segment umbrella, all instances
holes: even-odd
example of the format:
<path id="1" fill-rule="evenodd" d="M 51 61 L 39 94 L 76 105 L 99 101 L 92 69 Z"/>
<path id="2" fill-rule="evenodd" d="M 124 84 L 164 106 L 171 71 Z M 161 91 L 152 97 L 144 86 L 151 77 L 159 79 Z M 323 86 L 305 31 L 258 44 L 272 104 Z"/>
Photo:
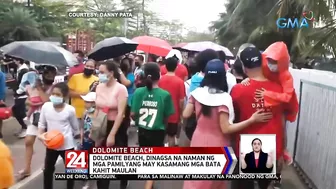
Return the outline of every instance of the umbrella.
<path id="1" fill-rule="evenodd" d="M 135 50 L 138 45 L 138 43 L 124 37 L 112 37 L 103 40 L 96 44 L 90 53 L 88 57 L 97 61 L 106 60 L 112 58 L 118 57 L 125 54 Z"/>
<path id="2" fill-rule="evenodd" d="M 17 41 L 6 45 L 0 48 L 4 54 L 14 57 L 23 59 L 29 61 L 31 61 L 37 64 L 49 64 L 59 68 L 70 67 L 74 66 L 74 65 L 78 64 L 78 60 L 76 58 L 72 53 L 68 51 L 63 48 L 46 41 Z"/>
<path id="3" fill-rule="evenodd" d="M 198 52 L 204 51 L 204 50 L 208 49 L 212 49 L 216 51 L 223 51 L 226 55 L 226 56 L 230 57 L 234 57 L 234 56 L 231 51 L 227 48 L 212 42 L 208 41 L 204 41 L 200 42 L 195 42 L 189 43 L 182 47 L 180 48 L 183 50 Z"/>
<path id="4" fill-rule="evenodd" d="M 172 48 L 169 43 L 161 39 L 153 37 L 147 36 L 141 36 L 131 39 L 139 44 L 137 48 L 137 50 L 141 50 L 147 53 L 148 53 L 154 54 L 160 56 L 165 56 L 169 53 Z"/>

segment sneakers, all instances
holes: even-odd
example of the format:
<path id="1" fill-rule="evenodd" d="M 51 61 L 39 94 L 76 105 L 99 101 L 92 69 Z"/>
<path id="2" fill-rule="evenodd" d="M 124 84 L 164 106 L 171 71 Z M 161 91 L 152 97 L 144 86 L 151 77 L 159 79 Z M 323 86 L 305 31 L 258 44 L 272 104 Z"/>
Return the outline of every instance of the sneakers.
<path id="1" fill-rule="evenodd" d="M 165 147 L 169 147 L 169 144 L 167 143 L 164 144 Z"/>
<path id="2" fill-rule="evenodd" d="M 120 189 L 127 189 L 129 185 L 129 181 L 127 180 L 121 180 L 120 183 Z"/>
<path id="3" fill-rule="evenodd" d="M 19 133 L 18 133 L 15 135 L 19 138 L 25 138 L 26 136 L 26 129 L 22 129 Z"/>

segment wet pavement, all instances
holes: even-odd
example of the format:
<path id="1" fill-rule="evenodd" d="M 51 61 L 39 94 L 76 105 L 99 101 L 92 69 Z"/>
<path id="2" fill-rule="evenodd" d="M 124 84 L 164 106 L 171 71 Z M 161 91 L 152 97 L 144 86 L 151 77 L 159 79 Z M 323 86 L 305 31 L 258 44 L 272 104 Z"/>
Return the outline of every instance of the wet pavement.
<path id="1" fill-rule="evenodd" d="M 25 163 L 24 156 L 25 150 L 24 139 L 19 139 L 13 134 L 20 130 L 20 126 L 14 118 L 10 118 L 4 122 L 3 129 L 4 141 L 9 147 L 12 151 L 14 162 L 15 173 L 23 168 Z M 10 189 L 43 189 L 43 174 L 42 169 L 44 160 L 45 152 L 45 147 L 40 141 L 36 141 L 34 147 L 34 152 L 32 164 L 32 175 L 29 177 L 19 182 Z M 304 189 L 308 188 L 301 182 L 293 167 L 289 167 L 283 170 L 282 176 L 282 180 L 283 184 L 282 189 Z M 182 189 L 183 181 L 157 181 L 155 185 L 157 189 Z M 129 146 L 136 146 L 137 137 L 137 133 L 135 128 L 131 128 L 129 134 Z M 129 189 L 139 189 L 144 188 L 144 181 L 130 181 Z M 54 189 L 66 189 L 65 181 L 54 181 Z M 12 92 L 8 91 L 6 102 L 8 106 L 13 105 Z M 56 172 L 64 172 L 64 165 L 62 161 L 58 161 L 58 163 L 56 166 Z M 110 184 L 110 189 L 119 189 L 119 181 L 112 181 Z M 77 181 L 76 184 L 75 189 L 79 189 L 83 187 L 83 182 Z M 183 142 L 186 142 L 186 137 L 184 133 L 185 132 L 181 132 L 181 140 L 183 146 Z"/>

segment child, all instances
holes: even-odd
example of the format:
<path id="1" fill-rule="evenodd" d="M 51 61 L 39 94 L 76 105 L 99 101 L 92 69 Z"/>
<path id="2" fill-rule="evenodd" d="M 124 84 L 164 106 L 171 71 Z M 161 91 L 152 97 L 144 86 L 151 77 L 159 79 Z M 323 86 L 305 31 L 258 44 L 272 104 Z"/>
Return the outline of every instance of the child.
<path id="1" fill-rule="evenodd" d="M 94 115 L 95 109 L 96 92 L 90 92 L 84 96 L 81 96 L 85 103 L 85 107 L 86 111 L 84 113 L 82 120 L 83 120 L 83 124 L 81 125 L 80 132 L 80 137 L 81 145 L 80 149 L 83 150 L 88 150 L 96 145 L 95 144 L 95 143 L 90 137 L 92 126 L 92 119 Z M 96 182 L 92 181 L 87 181 L 85 185 L 84 184 L 83 189 L 88 189 L 94 186 Z"/>
<path id="2" fill-rule="evenodd" d="M 145 83 L 147 87 L 142 87 L 137 89 L 133 95 L 132 99 L 131 112 L 131 116 L 134 121 L 135 119 L 135 125 L 139 127 L 138 133 L 139 147 L 163 147 L 164 145 L 166 120 L 174 113 L 174 107 L 172 99 L 168 92 L 158 87 L 158 82 L 160 78 L 160 69 L 157 63 L 146 63 L 144 66 L 144 75 L 146 78 Z M 152 181 L 147 181 L 144 189 L 152 189 L 154 182 Z M 145 115 L 149 115 L 145 117 Z"/>
<path id="3" fill-rule="evenodd" d="M 44 172 L 44 189 L 53 189 L 53 176 L 55 168 L 55 163 L 60 155 L 65 162 L 65 152 L 68 150 L 74 150 L 76 145 L 74 136 L 78 135 L 78 120 L 77 120 L 74 107 L 66 103 L 66 99 L 69 93 L 69 89 L 66 83 L 62 82 L 54 85 L 50 98 L 50 102 L 46 102 L 41 108 L 40 117 L 38 125 L 38 131 L 39 135 L 38 138 L 43 141 L 44 139 L 43 134 L 47 129 L 47 131 L 56 130 L 60 131 L 64 137 L 64 142 L 63 146 L 58 149 L 46 149 L 45 165 Z M 67 180 L 67 189 L 74 189 L 74 180 Z"/>
<path id="4" fill-rule="evenodd" d="M 175 75 L 175 69 L 177 68 L 178 62 L 179 61 L 177 57 L 174 56 L 165 60 L 165 65 L 168 72 L 160 78 L 159 85 L 159 87 L 169 92 L 172 98 L 174 105 L 175 113 L 171 116 L 168 119 L 168 123 L 166 129 L 166 130 L 168 137 L 168 145 L 165 146 L 169 146 L 172 147 L 176 145 L 177 145 L 177 141 L 174 140 L 179 137 L 178 136 L 179 126 L 181 120 L 181 116 L 183 109 L 184 103 L 184 99 L 186 95 L 184 82 L 182 79 Z"/>
<path id="5" fill-rule="evenodd" d="M 41 85 L 42 84 L 36 71 L 34 70 L 30 70 L 30 71 L 24 74 L 20 83 L 19 88 L 16 92 L 18 93 L 16 94 L 21 94 L 25 92 L 28 94 L 30 102 L 31 102 L 34 104 L 41 104 L 42 106 L 42 102 L 43 102 L 36 87 Z M 40 108 L 37 106 L 31 106 L 27 113 L 27 119 L 29 120 L 30 117 L 34 111 L 38 108 Z"/>

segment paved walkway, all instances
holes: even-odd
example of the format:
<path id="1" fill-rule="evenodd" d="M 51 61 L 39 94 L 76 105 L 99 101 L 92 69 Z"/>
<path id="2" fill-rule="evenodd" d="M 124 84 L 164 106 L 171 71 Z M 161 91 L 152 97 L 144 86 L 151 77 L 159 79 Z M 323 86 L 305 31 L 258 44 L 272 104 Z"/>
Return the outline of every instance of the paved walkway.
<path id="1" fill-rule="evenodd" d="M 35 144 L 35 153 L 33 158 L 32 167 L 33 172 L 32 176 L 18 183 L 10 189 L 43 189 L 42 182 L 43 184 L 43 176 L 41 168 L 42 168 L 43 164 L 45 148 L 38 140 Z M 15 130 L 17 130 L 20 128 L 16 121 L 12 119 L 6 122 L 4 126 L 4 135 L 5 133 L 4 141 L 8 144 L 12 151 L 15 163 L 15 170 L 18 171 L 24 166 L 24 141 L 16 139 L 13 135 Z M 289 167 L 284 170 L 282 174 L 283 182 L 283 189 L 306 189 L 295 172 L 293 168 Z M 159 181 L 156 185 L 161 189 L 181 189 L 184 181 Z M 129 140 L 131 146 L 136 146 L 136 133 L 134 129 L 129 133 Z M 138 189 L 143 187 L 143 181 L 131 181 L 129 189 Z M 54 181 L 54 189 L 60 189 L 65 188 L 65 181 Z M 62 161 L 59 161 L 58 166 L 57 164 L 56 172 L 64 172 L 64 166 Z M 115 189 L 119 187 L 118 182 L 113 180 L 110 187 Z M 77 182 L 75 189 L 81 188 L 81 182 Z M 181 139 L 184 140 L 185 138 L 184 133 Z"/>
<path id="2" fill-rule="evenodd" d="M 24 139 L 18 139 L 14 135 L 14 133 L 20 130 L 20 126 L 14 118 L 11 119 L 4 121 L 3 129 L 4 141 L 10 148 L 12 151 L 14 162 L 14 168 L 16 173 L 24 167 L 25 160 L 24 158 L 25 150 Z M 34 152 L 32 164 L 32 175 L 29 177 L 19 182 L 10 189 L 43 189 L 42 182 L 43 184 L 43 178 L 42 169 L 44 160 L 45 152 L 45 147 L 40 141 L 36 141 L 34 147 L 35 151 Z M 305 185 L 301 182 L 298 176 L 295 171 L 292 167 L 288 167 L 282 171 L 283 186 L 282 189 L 306 189 Z M 164 189 L 181 189 L 184 181 L 158 181 L 156 184 L 157 188 Z M 136 146 L 137 135 L 136 130 L 132 129 L 129 133 L 129 144 L 132 146 Z M 130 184 L 129 189 L 136 189 L 143 188 L 143 181 L 131 181 Z M 61 189 L 65 188 L 65 181 L 54 181 L 54 189 Z M 56 167 L 56 172 L 64 172 L 64 166 L 62 161 L 59 161 Z M 13 105 L 12 94 L 11 90 L 7 95 L 6 101 L 9 106 Z M 110 189 L 115 189 L 119 188 L 119 184 L 116 180 L 110 183 Z M 80 189 L 82 184 L 81 182 L 77 182 L 75 189 Z M 186 137 L 182 131 L 181 141 L 186 141 Z"/>

